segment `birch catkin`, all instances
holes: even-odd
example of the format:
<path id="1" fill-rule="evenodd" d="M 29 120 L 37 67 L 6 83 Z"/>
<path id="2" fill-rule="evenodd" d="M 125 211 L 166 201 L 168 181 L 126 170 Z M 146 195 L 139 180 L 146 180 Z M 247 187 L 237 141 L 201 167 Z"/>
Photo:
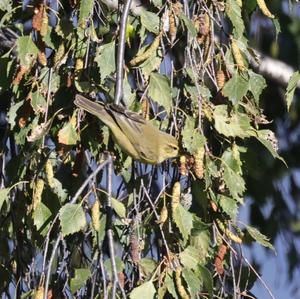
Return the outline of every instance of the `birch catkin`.
<path id="1" fill-rule="evenodd" d="M 257 3 L 259 7 L 264 15 L 270 18 L 275 18 L 275 17 L 270 11 L 266 5 L 265 0 L 257 0 Z"/>

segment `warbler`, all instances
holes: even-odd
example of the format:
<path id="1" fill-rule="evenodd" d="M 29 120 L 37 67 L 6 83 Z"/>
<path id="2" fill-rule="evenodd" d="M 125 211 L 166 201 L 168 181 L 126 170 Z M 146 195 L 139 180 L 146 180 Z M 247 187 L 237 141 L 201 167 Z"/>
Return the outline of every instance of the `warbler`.
<path id="1" fill-rule="evenodd" d="M 125 152 L 135 160 L 149 164 L 158 164 L 169 158 L 176 157 L 178 154 L 179 147 L 176 138 L 166 133 L 161 131 L 137 113 L 126 110 L 122 107 L 114 104 L 105 104 L 97 102 L 94 102 L 80 95 L 76 95 L 74 103 L 79 107 L 96 116 L 110 129 L 113 139 L 121 148 Z"/>

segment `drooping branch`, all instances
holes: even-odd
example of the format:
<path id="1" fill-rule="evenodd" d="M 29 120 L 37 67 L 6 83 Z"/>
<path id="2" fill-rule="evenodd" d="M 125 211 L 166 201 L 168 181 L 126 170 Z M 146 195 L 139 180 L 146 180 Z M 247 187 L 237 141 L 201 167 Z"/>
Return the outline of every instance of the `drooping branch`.
<path id="1" fill-rule="evenodd" d="M 114 104 L 119 105 L 121 101 L 123 94 L 123 69 L 124 63 L 125 43 L 125 39 L 127 23 L 128 16 L 132 0 L 127 0 L 126 3 L 123 8 L 123 12 L 121 17 L 119 34 L 118 47 L 116 71 L 116 84 L 115 95 Z"/>

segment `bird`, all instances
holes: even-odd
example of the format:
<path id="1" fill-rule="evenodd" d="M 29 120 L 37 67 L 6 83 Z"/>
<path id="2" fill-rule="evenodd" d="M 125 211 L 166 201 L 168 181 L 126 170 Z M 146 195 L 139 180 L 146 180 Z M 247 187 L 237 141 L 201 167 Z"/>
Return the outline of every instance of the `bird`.
<path id="1" fill-rule="evenodd" d="M 158 164 L 169 158 L 175 157 L 178 155 L 179 147 L 177 139 L 173 136 L 165 132 L 161 131 L 156 127 L 137 113 L 127 110 L 123 107 L 112 103 L 110 105 L 92 101 L 81 95 L 77 94 L 74 101 L 75 105 L 99 118 L 110 130 L 114 141 L 119 145 L 121 149 L 135 160 L 148 164 Z"/>

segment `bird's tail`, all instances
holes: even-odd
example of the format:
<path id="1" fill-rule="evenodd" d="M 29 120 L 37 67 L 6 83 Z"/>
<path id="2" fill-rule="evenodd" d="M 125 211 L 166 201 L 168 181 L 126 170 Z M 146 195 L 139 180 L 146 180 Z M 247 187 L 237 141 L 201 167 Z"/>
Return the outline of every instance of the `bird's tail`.
<path id="1" fill-rule="evenodd" d="M 105 124 L 109 127 L 113 125 L 115 125 L 114 122 L 113 118 L 111 116 L 107 111 L 104 105 L 99 103 L 94 102 L 78 94 L 77 94 L 74 101 L 75 105 L 84 110 L 96 116 L 97 117 Z"/>

